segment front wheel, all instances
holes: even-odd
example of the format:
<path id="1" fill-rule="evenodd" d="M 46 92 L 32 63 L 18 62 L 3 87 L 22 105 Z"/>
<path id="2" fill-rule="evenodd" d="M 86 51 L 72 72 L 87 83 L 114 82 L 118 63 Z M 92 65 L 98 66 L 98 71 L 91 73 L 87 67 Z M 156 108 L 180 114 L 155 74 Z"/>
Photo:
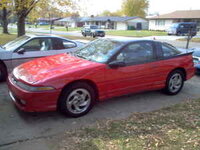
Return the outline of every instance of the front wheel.
<path id="1" fill-rule="evenodd" d="M 168 77 L 166 83 L 165 90 L 164 88 L 165 93 L 170 95 L 174 95 L 178 94 L 181 90 L 184 84 L 184 76 L 183 72 L 179 70 L 174 70 L 176 71 L 171 72 Z"/>
<path id="2" fill-rule="evenodd" d="M 83 82 L 78 82 L 80 83 L 76 83 L 68 87 L 63 91 L 59 100 L 59 102 L 58 107 L 61 112 L 68 116 L 73 117 L 78 117 L 82 116 L 86 114 L 90 111 L 94 104 L 95 100 L 95 92 L 93 88 L 89 85 L 88 84 Z"/>
<path id="3" fill-rule="evenodd" d="M 3 81 L 7 80 L 6 79 L 7 73 L 7 71 L 4 65 L 0 63 L 0 82 Z"/>
<path id="4" fill-rule="evenodd" d="M 86 37 L 86 33 L 82 33 L 83 36 Z"/>
<path id="5" fill-rule="evenodd" d="M 181 33 L 179 32 L 178 31 L 176 35 L 178 36 L 181 36 Z"/>

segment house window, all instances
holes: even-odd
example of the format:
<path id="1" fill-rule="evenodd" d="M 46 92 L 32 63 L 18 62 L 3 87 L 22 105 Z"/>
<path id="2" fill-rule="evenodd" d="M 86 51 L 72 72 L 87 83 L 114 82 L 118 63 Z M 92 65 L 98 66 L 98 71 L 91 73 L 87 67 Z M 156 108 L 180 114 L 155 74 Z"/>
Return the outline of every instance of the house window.
<path id="1" fill-rule="evenodd" d="M 165 24 L 165 20 L 156 20 L 155 25 L 158 26 L 164 26 Z"/>

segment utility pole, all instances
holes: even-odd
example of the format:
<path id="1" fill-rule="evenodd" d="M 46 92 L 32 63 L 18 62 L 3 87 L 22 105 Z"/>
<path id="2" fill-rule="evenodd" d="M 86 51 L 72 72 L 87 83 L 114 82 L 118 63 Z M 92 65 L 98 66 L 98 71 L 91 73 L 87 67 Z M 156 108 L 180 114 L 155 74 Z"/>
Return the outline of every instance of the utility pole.
<path id="1" fill-rule="evenodd" d="M 191 25 L 188 32 L 187 40 L 186 49 L 190 48 L 189 47 L 189 44 L 190 40 L 194 37 L 192 36 L 196 36 L 194 35 L 196 28 L 196 27 L 192 25 Z"/>

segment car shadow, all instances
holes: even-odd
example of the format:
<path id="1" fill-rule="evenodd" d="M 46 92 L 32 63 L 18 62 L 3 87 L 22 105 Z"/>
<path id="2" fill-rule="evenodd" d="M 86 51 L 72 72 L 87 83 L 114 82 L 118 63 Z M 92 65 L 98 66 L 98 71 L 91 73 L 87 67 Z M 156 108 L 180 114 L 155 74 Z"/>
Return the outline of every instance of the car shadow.
<path id="1" fill-rule="evenodd" d="M 16 111 L 21 118 L 25 121 L 29 122 L 34 121 L 35 123 L 38 121 L 43 121 L 48 120 L 50 119 L 54 121 L 63 120 L 80 120 L 81 118 L 85 119 L 89 118 L 102 119 L 106 119 L 118 117 L 122 118 L 129 114 L 133 112 L 145 112 L 149 109 L 143 109 L 145 110 L 139 109 L 138 110 L 137 105 L 141 105 L 143 108 L 150 101 L 149 98 L 158 97 L 164 94 L 160 91 L 149 91 L 147 92 L 125 95 L 118 97 L 116 97 L 102 101 L 98 101 L 90 112 L 84 116 L 77 118 L 73 118 L 66 116 L 58 111 L 46 112 L 24 112 L 15 107 Z M 170 96 L 164 95 L 166 96 L 164 97 L 172 97 Z M 163 99 L 159 99 L 160 102 Z M 154 104 L 154 101 L 150 102 Z"/>

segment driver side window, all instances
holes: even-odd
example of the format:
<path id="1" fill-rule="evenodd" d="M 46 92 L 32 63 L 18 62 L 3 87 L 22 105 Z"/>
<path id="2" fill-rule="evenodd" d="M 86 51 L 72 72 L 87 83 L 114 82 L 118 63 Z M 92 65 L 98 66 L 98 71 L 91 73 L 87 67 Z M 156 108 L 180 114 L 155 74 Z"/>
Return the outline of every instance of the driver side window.
<path id="1" fill-rule="evenodd" d="M 41 39 L 37 38 L 39 39 L 34 39 L 23 45 L 24 46 L 20 47 L 25 49 L 25 51 L 43 51 L 50 50 L 51 48 L 51 40 L 49 39 Z"/>
<path id="2" fill-rule="evenodd" d="M 122 61 L 126 63 L 127 64 L 134 64 L 146 62 L 151 61 L 153 58 L 153 48 L 152 43 L 148 42 L 138 42 L 140 43 L 136 43 L 130 44 L 123 49 L 121 53 L 116 57 L 117 61 Z"/>

